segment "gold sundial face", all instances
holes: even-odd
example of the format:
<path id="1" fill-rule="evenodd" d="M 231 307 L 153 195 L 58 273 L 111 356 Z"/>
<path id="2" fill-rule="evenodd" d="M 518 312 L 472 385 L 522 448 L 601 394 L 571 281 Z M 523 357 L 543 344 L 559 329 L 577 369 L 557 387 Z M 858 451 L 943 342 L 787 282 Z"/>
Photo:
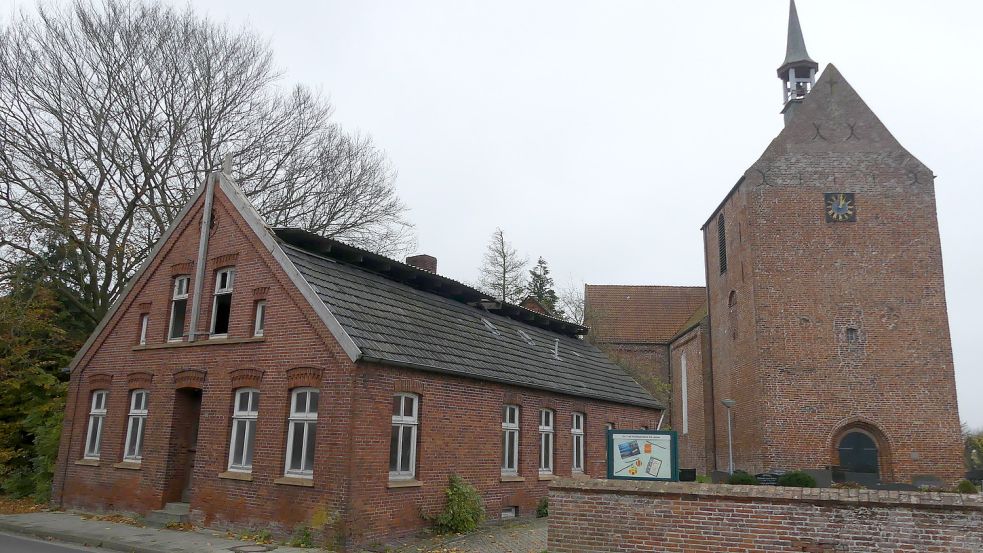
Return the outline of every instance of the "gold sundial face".
<path id="1" fill-rule="evenodd" d="M 824 209 L 827 222 L 852 222 L 856 221 L 856 208 L 854 194 L 838 192 L 839 193 L 824 193 Z"/>

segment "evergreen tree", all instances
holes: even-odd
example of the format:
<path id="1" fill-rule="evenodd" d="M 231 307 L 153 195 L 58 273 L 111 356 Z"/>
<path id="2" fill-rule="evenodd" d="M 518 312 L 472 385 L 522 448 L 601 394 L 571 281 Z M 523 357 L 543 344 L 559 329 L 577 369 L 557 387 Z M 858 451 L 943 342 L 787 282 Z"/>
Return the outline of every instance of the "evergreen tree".
<path id="1" fill-rule="evenodd" d="M 547 310 L 551 315 L 561 318 L 566 318 L 562 308 L 558 305 L 559 299 L 554 287 L 554 281 L 550 274 L 548 264 L 543 257 L 539 257 L 537 263 L 529 272 L 529 280 L 528 289 L 529 295 L 538 300 Z"/>

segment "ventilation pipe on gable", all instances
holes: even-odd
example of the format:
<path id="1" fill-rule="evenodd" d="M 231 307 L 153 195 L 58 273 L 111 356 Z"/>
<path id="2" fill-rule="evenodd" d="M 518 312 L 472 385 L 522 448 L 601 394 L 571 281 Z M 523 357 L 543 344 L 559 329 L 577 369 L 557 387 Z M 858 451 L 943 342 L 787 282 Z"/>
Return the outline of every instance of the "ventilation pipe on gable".
<path id="1" fill-rule="evenodd" d="M 195 341 L 200 313 L 201 297 L 203 289 L 203 283 L 209 233 L 211 225 L 214 194 L 215 187 L 220 177 L 217 171 L 206 176 L 206 186 L 204 204 L 202 212 L 199 245 L 195 266 L 195 271 L 193 287 L 192 305 L 188 338 L 189 343 Z M 227 157 L 224 166 L 230 165 L 230 158 Z"/>

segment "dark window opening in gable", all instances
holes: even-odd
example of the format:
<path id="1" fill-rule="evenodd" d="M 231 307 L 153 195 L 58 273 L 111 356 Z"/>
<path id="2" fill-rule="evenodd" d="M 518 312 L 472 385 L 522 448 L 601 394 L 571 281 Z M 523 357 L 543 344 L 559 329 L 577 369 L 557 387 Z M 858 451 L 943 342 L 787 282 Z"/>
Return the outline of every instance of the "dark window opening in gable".
<path id="1" fill-rule="evenodd" d="M 848 343 L 857 343 L 859 340 L 859 332 L 857 328 L 848 327 L 846 330 L 846 339 Z"/>
<path id="2" fill-rule="evenodd" d="M 220 270 L 216 274 L 215 293 L 213 307 L 211 331 L 211 337 L 220 337 L 228 335 L 231 309 L 231 303 L 235 273 L 233 267 Z"/>
<path id="3" fill-rule="evenodd" d="M 228 334 L 231 305 L 231 294 L 222 294 L 215 297 L 215 321 L 213 334 Z"/>
<path id="4" fill-rule="evenodd" d="M 719 257 L 720 273 L 724 274 L 727 270 L 726 235 L 723 214 L 719 214 L 717 222 L 718 234 L 718 243 Z"/>

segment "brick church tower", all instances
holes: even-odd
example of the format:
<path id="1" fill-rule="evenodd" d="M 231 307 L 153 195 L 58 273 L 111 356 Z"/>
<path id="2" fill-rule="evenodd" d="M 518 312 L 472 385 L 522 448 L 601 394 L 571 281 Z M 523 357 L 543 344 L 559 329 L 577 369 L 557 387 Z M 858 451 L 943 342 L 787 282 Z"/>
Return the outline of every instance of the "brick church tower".
<path id="1" fill-rule="evenodd" d="M 960 434 L 935 197 L 933 173 L 896 140 L 835 67 L 829 64 L 816 80 L 818 64 L 808 56 L 793 1 L 790 11 L 787 57 L 777 72 L 783 84 L 785 127 L 741 178 L 703 226 L 707 280 L 714 407 L 708 409 L 717 457 L 710 464 L 725 470 L 728 466 L 727 417 L 720 400 L 732 400 L 734 465 L 749 471 L 840 466 L 849 471 L 887 481 L 908 482 L 930 474 L 947 482 L 957 479 L 962 466 Z"/>

